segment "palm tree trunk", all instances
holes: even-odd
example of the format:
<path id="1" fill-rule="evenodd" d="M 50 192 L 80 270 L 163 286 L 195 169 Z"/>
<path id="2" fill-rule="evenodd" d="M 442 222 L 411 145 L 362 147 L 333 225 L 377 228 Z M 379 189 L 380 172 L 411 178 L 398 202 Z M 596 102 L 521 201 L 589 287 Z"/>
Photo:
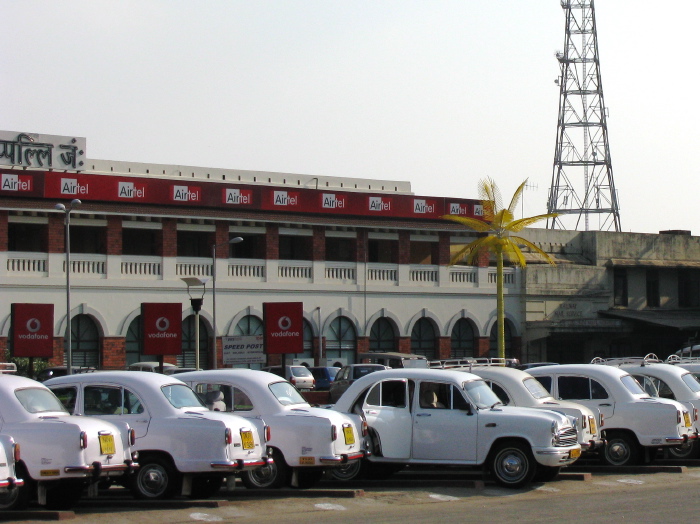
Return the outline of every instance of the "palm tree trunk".
<path id="1" fill-rule="evenodd" d="M 497 277 L 497 340 L 498 358 L 504 359 L 505 357 L 504 315 L 504 279 L 503 256 L 502 245 L 496 245 Z"/>

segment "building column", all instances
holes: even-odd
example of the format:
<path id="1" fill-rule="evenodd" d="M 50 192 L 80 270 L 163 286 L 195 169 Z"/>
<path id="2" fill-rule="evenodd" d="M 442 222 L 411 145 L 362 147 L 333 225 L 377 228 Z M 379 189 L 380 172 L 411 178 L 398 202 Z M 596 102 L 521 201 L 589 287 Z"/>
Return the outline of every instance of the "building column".
<path id="1" fill-rule="evenodd" d="M 162 258 L 162 276 L 163 280 L 172 280 L 176 278 L 177 239 L 177 220 L 168 218 L 162 219 L 162 227 L 160 239 L 161 244 L 159 253 Z"/>
<path id="2" fill-rule="evenodd" d="M 476 354 L 476 358 L 487 358 L 489 355 L 490 341 L 490 337 L 478 337 L 476 340 L 476 345 L 475 350 Z"/>

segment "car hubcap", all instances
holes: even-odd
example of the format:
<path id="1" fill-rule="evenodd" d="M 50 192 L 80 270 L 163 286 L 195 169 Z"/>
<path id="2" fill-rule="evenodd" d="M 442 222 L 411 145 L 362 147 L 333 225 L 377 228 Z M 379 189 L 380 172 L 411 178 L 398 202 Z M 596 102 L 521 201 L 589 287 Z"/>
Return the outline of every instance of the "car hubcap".
<path id="1" fill-rule="evenodd" d="M 515 477 L 519 476 L 522 472 L 523 468 L 523 464 L 521 459 L 519 456 L 512 454 L 507 455 L 502 462 L 502 469 L 505 474 L 510 477 Z"/>
<path id="2" fill-rule="evenodd" d="M 164 492 L 168 482 L 168 477 L 166 472 L 159 468 L 153 467 L 147 467 L 145 470 L 141 472 L 139 486 L 140 484 L 140 490 L 145 494 L 152 496 L 157 496 Z"/>
<path id="3" fill-rule="evenodd" d="M 612 461 L 619 463 L 626 461 L 629 456 L 629 451 L 627 447 L 624 443 L 620 442 L 614 442 L 609 445 L 608 453 Z"/>

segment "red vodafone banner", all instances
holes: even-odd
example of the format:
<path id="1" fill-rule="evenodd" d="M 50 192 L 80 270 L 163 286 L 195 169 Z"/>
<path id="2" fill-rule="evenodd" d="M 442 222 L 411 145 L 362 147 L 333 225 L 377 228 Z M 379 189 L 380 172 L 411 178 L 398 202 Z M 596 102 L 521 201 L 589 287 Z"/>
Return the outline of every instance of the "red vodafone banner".
<path id="1" fill-rule="evenodd" d="M 141 321 L 143 349 L 143 355 L 179 355 L 182 351 L 182 303 L 141 303 Z"/>
<path id="2" fill-rule="evenodd" d="M 264 338 L 264 346 L 266 354 L 286 354 L 303 352 L 303 302 L 287 302 L 285 303 L 263 303 L 263 313 L 265 329 Z"/>
<path id="3" fill-rule="evenodd" d="M 13 357 L 36 357 L 49 358 L 53 357 L 53 304 L 12 304 L 11 308 L 12 320 L 12 344 L 11 353 Z"/>

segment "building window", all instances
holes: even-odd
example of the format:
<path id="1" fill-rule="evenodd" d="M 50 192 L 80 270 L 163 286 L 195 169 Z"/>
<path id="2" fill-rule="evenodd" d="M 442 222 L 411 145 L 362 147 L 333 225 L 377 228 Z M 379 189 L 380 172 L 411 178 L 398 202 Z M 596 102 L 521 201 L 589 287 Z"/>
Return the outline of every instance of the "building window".
<path id="1" fill-rule="evenodd" d="M 658 269 L 646 269 L 646 295 L 647 307 L 660 307 L 660 292 L 659 273 Z"/>
<path id="2" fill-rule="evenodd" d="M 371 263 L 390 263 L 394 264 L 398 263 L 398 240 L 373 239 L 369 239 L 367 253 L 368 258 L 367 261 Z"/>
<path id="3" fill-rule="evenodd" d="M 627 271 L 624 269 L 616 268 L 614 271 L 614 306 L 628 306 L 628 290 Z"/>
<path id="4" fill-rule="evenodd" d="M 325 241 L 326 259 L 327 261 L 338 262 L 355 262 L 355 238 L 326 237 Z"/>
<path id="5" fill-rule="evenodd" d="M 426 318 L 421 318 L 413 326 L 411 337 L 411 351 L 416 354 L 423 355 L 430 360 L 434 360 L 436 357 L 436 339 L 434 327 L 430 320 Z"/>
<path id="6" fill-rule="evenodd" d="M 237 259 L 265 259 L 265 235 L 259 234 L 243 234 L 241 235 L 235 235 L 243 238 L 243 241 L 236 244 L 230 244 L 229 257 Z M 233 238 L 234 235 L 229 235 Z"/>
<path id="7" fill-rule="evenodd" d="M 463 318 L 458 320 L 452 331 L 451 340 L 451 358 L 465 358 L 474 357 L 474 332 L 471 322 Z"/>
<path id="8" fill-rule="evenodd" d="M 378 318 L 371 327 L 369 346 L 371 351 L 380 352 L 392 352 L 396 350 L 396 336 L 392 322 L 385 318 Z"/>
<path id="9" fill-rule="evenodd" d="M 252 315 L 248 315 L 244 317 L 237 323 L 233 333 L 234 336 L 245 336 L 264 335 L 264 329 L 262 321 L 257 317 Z M 257 363 L 255 364 L 238 364 L 232 366 L 235 368 L 246 368 L 258 370 L 262 369 L 262 364 Z"/>
<path id="10" fill-rule="evenodd" d="M 279 258 L 282 260 L 312 260 L 312 237 L 308 236 L 284 235 L 279 235 Z"/>
<path id="11" fill-rule="evenodd" d="M 194 368 L 196 365 L 196 352 L 195 323 L 196 315 L 189 315 L 182 323 L 182 353 L 177 356 L 177 365 L 180 367 L 189 367 Z M 208 357 L 209 351 L 209 336 L 204 322 L 201 316 L 199 316 L 199 363 L 201 368 L 209 368 L 209 362 Z"/>
<path id="12" fill-rule="evenodd" d="M 160 230 L 148 229 L 122 228 L 122 254 L 133 256 L 159 256 L 158 247 L 160 244 L 159 237 L 162 233 Z"/>
<path id="13" fill-rule="evenodd" d="M 432 257 L 434 243 L 421 241 L 419 242 L 410 242 L 410 264 L 419 265 L 429 265 L 433 264 Z"/>
<path id="14" fill-rule="evenodd" d="M 344 359 L 344 362 L 350 364 L 355 362 L 357 336 L 355 329 L 351 321 L 347 318 L 342 316 L 334 319 L 330 324 L 326 333 L 326 359 Z"/>
<path id="15" fill-rule="evenodd" d="M 81 314 L 74 316 L 71 320 L 71 343 L 72 353 L 71 357 L 73 366 L 86 367 L 99 367 L 100 363 L 99 352 L 99 336 L 96 324 L 88 315 Z M 64 364 L 67 364 L 67 332 L 64 341 Z"/>
<path id="16" fill-rule="evenodd" d="M 106 244 L 105 240 L 106 232 L 106 227 L 94 226 L 70 225 L 70 249 L 72 253 L 93 254 L 106 254 Z"/>
<path id="17" fill-rule="evenodd" d="M 211 258 L 211 248 L 213 235 L 205 231 L 177 230 L 177 257 L 204 257 Z"/>
<path id="18" fill-rule="evenodd" d="M 127 332 L 125 341 L 126 349 L 126 366 L 145 360 L 143 357 L 141 320 L 141 316 L 139 315 L 130 324 Z"/>
<path id="19" fill-rule="evenodd" d="M 504 332 L 505 358 L 514 358 L 512 343 L 512 330 L 509 322 L 506 320 L 504 323 Z M 498 323 L 494 323 L 491 330 L 489 341 L 489 358 L 498 358 L 498 343 L 497 339 L 498 327 Z"/>
<path id="20" fill-rule="evenodd" d="M 696 307 L 700 306 L 700 272 L 688 269 L 684 269 L 678 271 L 678 278 L 679 288 L 678 292 L 679 302 L 679 307 Z"/>
<path id="21" fill-rule="evenodd" d="M 8 225 L 8 250 L 22 252 L 47 252 L 47 227 L 45 224 L 25 223 L 16 223 L 10 222 Z"/>

